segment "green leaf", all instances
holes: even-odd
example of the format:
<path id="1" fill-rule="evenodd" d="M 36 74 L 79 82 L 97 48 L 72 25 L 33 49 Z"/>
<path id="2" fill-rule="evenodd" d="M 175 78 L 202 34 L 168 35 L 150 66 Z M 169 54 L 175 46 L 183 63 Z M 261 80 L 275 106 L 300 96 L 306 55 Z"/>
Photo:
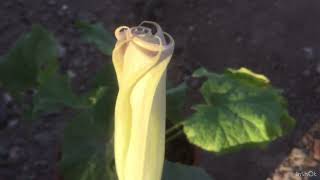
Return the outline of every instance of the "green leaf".
<path id="1" fill-rule="evenodd" d="M 108 63 L 106 63 L 97 73 L 94 79 L 93 86 L 94 87 L 96 88 L 102 86 L 106 86 L 110 88 L 114 88 L 115 91 L 119 90 L 116 88 L 118 87 L 116 75 L 115 70 L 112 64 Z"/>
<path id="2" fill-rule="evenodd" d="M 188 89 L 186 82 L 184 82 L 179 85 L 178 86 L 167 90 L 167 117 L 171 122 L 175 124 L 183 120 L 182 114 L 183 106 L 185 105 L 187 92 L 187 87 Z"/>
<path id="3" fill-rule="evenodd" d="M 184 164 L 169 162 L 170 161 L 165 161 L 163 176 L 162 180 L 212 180 L 212 178 L 202 169 L 197 167 L 185 165 Z"/>
<path id="4" fill-rule="evenodd" d="M 205 76 L 207 76 L 213 73 L 208 72 L 207 69 L 206 69 L 202 67 L 197 69 L 193 72 L 192 77 L 199 78 Z"/>
<path id="5" fill-rule="evenodd" d="M 242 67 L 239 71 L 230 69 L 221 75 L 211 73 L 205 70 L 196 71 L 198 77 L 207 76 L 208 80 L 201 86 L 201 91 L 206 103 L 192 107 L 197 111 L 184 123 L 184 131 L 190 142 L 206 150 L 218 153 L 223 153 L 247 147 L 265 145 L 271 141 L 284 135 L 293 128 L 295 121 L 289 116 L 284 98 L 281 95 L 280 91 L 274 88 L 269 84 L 269 80 L 264 76 L 259 74 L 254 73 Z"/>
<path id="6" fill-rule="evenodd" d="M 0 63 L 0 85 L 4 87 L 8 90 L 14 93 L 33 87 L 37 85 L 37 79 L 40 68 L 45 64 L 51 61 L 56 60 L 58 56 L 57 49 L 57 44 L 52 34 L 47 31 L 42 27 L 38 25 L 32 26 L 32 31 L 28 33 L 18 40 L 14 48 L 5 56 L 1 58 Z"/>
<path id="7" fill-rule="evenodd" d="M 38 93 L 35 95 L 34 100 L 33 113 L 33 117 L 37 117 L 40 113 L 45 112 L 53 112 L 61 110 L 61 108 L 66 107 L 73 108 L 77 109 L 86 107 L 88 104 L 84 99 L 75 95 L 70 85 L 70 80 L 66 75 L 62 75 L 57 72 L 57 65 L 50 65 L 46 69 L 41 71 L 38 78 L 39 85 L 38 89 Z"/>
<path id="8" fill-rule="evenodd" d="M 69 125 L 66 129 L 65 132 L 63 144 L 63 156 L 60 167 L 65 180 L 95 180 L 99 179 L 114 180 L 116 179 L 114 167 L 113 148 L 112 138 L 113 136 L 114 119 L 113 117 L 117 91 L 117 83 L 114 70 L 111 64 L 106 64 L 97 74 L 92 85 L 94 89 L 85 96 L 90 102 L 91 106 L 88 111 L 82 111 Z"/>
<path id="9" fill-rule="evenodd" d="M 83 39 L 89 43 L 91 43 L 97 46 L 97 47 L 103 54 L 107 55 L 111 55 L 112 53 L 113 47 L 114 49 L 115 40 L 113 37 L 113 35 L 104 28 L 102 23 L 92 24 L 91 24 L 87 22 L 79 21 L 76 23 L 76 27 L 81 31 Z"/>
<path id="10" fill-rule="evenodd" d="M 92 97 L 96 100 L 93 106 L 86 111 L 82 111 L 68 126 L 65 130 L 63 145 L 63 156 L 60 164 L 60 168 L 65 180 L 95 180 L 100 179 L 111 180 L 115 180 L 116 175 L 114 174 L 113 153 L 112 137 L 113 131 L 113 110 L 115 98 L 112 94 L 109 93 L 107 88 L 102 88 L 102 87 L 97 90 L 96 96 Z"/>

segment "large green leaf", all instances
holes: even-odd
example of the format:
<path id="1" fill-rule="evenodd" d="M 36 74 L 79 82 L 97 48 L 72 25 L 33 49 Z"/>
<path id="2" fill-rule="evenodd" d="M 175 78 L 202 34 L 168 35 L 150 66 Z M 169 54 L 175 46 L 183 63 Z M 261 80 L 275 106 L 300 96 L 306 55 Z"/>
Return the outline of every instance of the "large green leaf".
<path id="1" fill-rule="evenodd" d="M 183 108 L 184 104 L 185 106 L 187 91 L 187 84 L 184 82 L 182 83 L 176 87 L 168 89 L 167 92 L 167 107 L 166 105 L 167 110 L 166 114 L 168 119 L 173 123 L 175 124 L 183 120 L 182 114 Z"/>
<path id="2" fill-rule="evenodd" d="M 76 27 L 81 31 L 83 39 L 89 43 L 91 43 L 97 46 L 97 47 L 103 54 L 107 55 L 111 55 L 114 47 L 115 41 L 112 34 L 106 30 L 105 29 L 102 24 L 103 23 L 92 24 L 82 21 L 80 21 L 76 23 Z"/>
<path id="3" fill-rule="evenodd" d="M 60 166 L 62 174 L 65 180 L 96 180 L 101 179 L 110 180 L 114 180 L 115 176 L 113 168 L 113 147 L 112 143 L 113 125 L 113 110 L 115 98 L 113 94 L 109 93 L 107 88 L 100 87 L 97 91 L 96 95 L 90 98 L 94 99 L 94 105 L 86 111 L 83 111 L 76 116 L 65 130 L 63 145 L 63 155 Z"/>
<path id="4" fill-rule="evenodd" d="M 40 26 L 36 25 L 32 27 L 32 31 L 28 33 L 18 40 L 15 47 L 11 49 L 9 53 L 0 60 L 0 85 L 4 87 L 10 91 L 14 93 L 30 88 L 34 87 L 37 83 L 37 79 L 39 71 L 43 65 L 51 61 L 56 60 L 58 55 L 57 50 L 57 44 L 53 37 L 53 35 Z"/>
<path id="5" fill-rule="evenodd" d="M 113 134 L 114 120 L 113 116 L 117 90 L 117 83 L 115 73 L 112 64 L 105 64 L 98 72 L 96 76 L 93 78 L 92 87 L 93 89 L 84 97 L 89 99 L 90 104 L 89 111 L 82 111 L 69 125 L 66 129 L 63 144 L 63 157 L 61 163 L 61 169 L 65 180 L 95 180 L 100 179 L 111 180 L 115 180 L 116 178 L 113 161 L 113 145 L 112 140 Z"/>
<path id="6" fill-rule="evenodd" d="M 185 165 L 184 164 L 169 162 L 170 161 L 165 161 L 164 167 L 162 180 L 212 180 L 212 178 L 202 169 L 197 167 Z"/>
<path id="7" fill-rule="evenodd" d="M 207 76 L 208 80 L 201 86 L 201 91 L 206 103 L 194 106 L 195 112 L 184 124 L 184 131 L 190 142 L 206 150 L 219 153 L 227 152 L 249 146 L 264 145 L 273 140 L 283 135 L 293 128 L 294 124 L 294 120 L 289 116 L 284 98 L 281 95 L 280 91 L 272 87 L 269 83 L 269 81 L 265 76 L 254 73 L 248 69 L 242 68 L 238 70 L 229 69 L 224 74 L 220 75 L 214 73 L 210 73 L 203 68 L 198 70 L 194 74 L 195 77 Z"/>
<path id="8" fill-rule="evenodd" d="M 48 64 L 48 67 L 40 71 L 38 79 L 39 84 L 37 93 L 34 98 L 33 107 L 33 118 L 40 114 L 38 113 L 47 112 L 54 112 L 59 110 L 64 107 L 75 108 L 75 109 L 84 108 L 89 105 L 89 101 L 83 98 L 76 95 L 73 91 L 71 87 L 69 78 L 65 75 L 59 74 L 57 64 Z"/>
<path id="9" fill-rule="evenodd" d="M 102 66 L 102 67 L 97 73 L 94 79 L 93 80 L 93 87 L 96 88 L 102 86 L 106 86 L 115 90 L 113 91 L 118 91 L 118 87 L 116 75 L 115 70 L 112 64 L 111 63 L 107 63 Z"/>

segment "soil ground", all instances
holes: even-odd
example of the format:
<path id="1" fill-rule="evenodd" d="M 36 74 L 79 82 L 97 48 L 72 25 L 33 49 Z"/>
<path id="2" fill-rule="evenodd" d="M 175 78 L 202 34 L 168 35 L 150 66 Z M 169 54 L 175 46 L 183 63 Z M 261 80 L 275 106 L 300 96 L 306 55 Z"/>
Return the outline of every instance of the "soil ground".
<path id="1" fill-rule="evenodd" d="M 226 180 L 243 179 L 247 180 L 282 179 L 320 179 L 320 170 L 317 156 L 319 152 L 320 110 L 320 1 L 316 0 L 303 1 L 299 0 L 244 0 L 240 1 L 226 0 L 129 0 L 123 1 L 107 0 L 2 0 L 0 7 L 0 54 L 6 53 L 22 33 L 28 31 L 33 23 L 38 23 L 42 24 L 54 33 L 61 45 L 60 52 L 63 72 L 71 71 L 76 75 L 73 82 L 77 90 L 81 91 L 85 90 L 87 81 L 99 68 L 101 64 L 110 61 L 110 57 L 105 57 L 94 48 L 83 43 L 79 39 L 79 34 L 72 24 L 75 20 L 82 19 L 94 22 L 103 22 L 106 28 L 112 32 L 119 25 L 135 25 L 144 20 L 155 20 L 168 32 L 173 36 L 176 42 L 175 54 L 169 68 L 169 79 L 176 83 L 189 78 L 191 73 L 196 67 L 203 66 L 212 71 L 220 72 L 229 67 L 237 68 L 244 66 L 269 77 L 274 86 L 283 89 L 284 95 L 288 100 L 290 114 L 297 119 L 297 126 L 292 134 L 273 143 L 265 150 L 246 150 L 230 155 L 218 157 L 200 150 L 195 150 L 195 160 L 190 160 L 184 155 L 193 151 L 174 154 L 174 144 L 169 145 L 168 152 L 168 158 L 184 162 L 194 163 L 205 168 L 208 173 L 219 180 Z M 0 133 L 0 180 L 52 180 L 56 166 L 57 144 L 61 143 L 62 131 L 68 118 L 62 115 L 49 116 L 34 124 L 31 129 L 16 115 L 15 106 L 7 108 L 9 112 L 5 117 L 5 124 Z M 299 178 L 295 173 L 310 170 L 318 171 L 319 176 Z M 189 147 L 183 139 L 177 145 L 181 143 Z M 198 84 L 191 79 L 190 84 Z"/>

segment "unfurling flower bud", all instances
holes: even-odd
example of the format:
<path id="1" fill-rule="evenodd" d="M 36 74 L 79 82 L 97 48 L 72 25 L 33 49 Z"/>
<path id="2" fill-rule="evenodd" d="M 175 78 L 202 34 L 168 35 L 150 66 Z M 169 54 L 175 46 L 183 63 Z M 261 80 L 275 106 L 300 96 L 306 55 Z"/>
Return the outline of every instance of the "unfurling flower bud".
<path id="1" fill-rule="evenodd" d="M 166 94 L 166 76 L 167 66 L 172 56 L 174 47 L 174 41 L 171 36 L 164 32 L 158 24 L 153 22 L 145 21 L 138 26 L 130 28 L 125 26 L 120 27 L 116 29 L 115 34 L 117 41 L 112 56 L 119 87 L 115 110 L 115 160 L 117 173 L 119 180 L 161 180 L 164 159 L 165 141 Z M 147 25 L 152 25 L 157 31 L 153 33 Z"/>

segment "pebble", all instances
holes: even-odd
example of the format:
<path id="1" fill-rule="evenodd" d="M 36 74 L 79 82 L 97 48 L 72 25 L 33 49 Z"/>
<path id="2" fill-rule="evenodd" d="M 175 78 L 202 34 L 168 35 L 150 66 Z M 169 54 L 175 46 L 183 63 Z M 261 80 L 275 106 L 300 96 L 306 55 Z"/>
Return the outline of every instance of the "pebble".
<path id="1" fill-rule="evenodd" d="M 75 77 L 76 77 L 75 71 L 74 73 L 72 70 L 68 70 L 67 73 L 68 77 L 71 79 Z"/>
<path id="2" fill-rule="evenodd" d="M 58 48 L 59 57 L 61 58 L 65 56 L 66 52 L 66 48 L 61 45 L 59 45 Z"/>
<path id="3" fill-rule="evenodd" d="M 4 93 L 3 97 L 6 104 L 12 102 L 12 98 L 8 93 Z"/>
<path id="4" fill-rule="evenodd" d="M 306 58 L 309 59 L 314 59 L 314 49 L 311 47 L 304 47 L 303 50 Z"/>
<path id="5" fill-rule="evenodd" d="M 65 3 L 63 6 L 62 4 L 61 10 L 65 11 L 69 8 Z"/>
<path id="6" fill-rule="evenodd" d="M 7 127 L 8 125 L 8 128 L 14 128 L 18 126 L 19 122 L 19 120 L 15 118 L 16 119 L 9 120 Z"/>
<path id="7" fill-rule="evenodd" d="M 0 146 L 0 164 L 1 164 L 5 161 L 7 160 L 8 156 L 8 152 L 6 147 L 2 146 Z"/>
<path id="8" fill-rule="evenodd" d="M 318 63 L 316 67 L 316 72 L 320 74 L 320 63 Z"/>
<path id="9" fill-rule="evenodd" d="M 47 144 L 51 141 L 50 134 L 46 132 L 41 132 L 43 133 L 39 133 L 35 135 L 34 136 L 34 140 L 38 143 L 42 145 L 45 144 Z"/>
<path id="10" fill-rule="evenodd" d="M 318 93 L 320 93 L 320 86 L 319 86 L 315 88 L 315 92 Z"/>
<path id="11" fill-rule="evenodd" d="M 312 167 L 310 168 L 315 167 L 318 165 L 317 161 L 314 160 L 310 158 L 309 158 L 305 160 L 304 165 L 306 167 Z"/>
<path id="12" fill-rule="evenodd" d="M 17 3 L 20 5 L 24 5 L 25 1 L 24 3 L 24 0 L 17 0 Z"/>
<path id="13" fill-rule="evenodd" d="M 188 28 L 189 31 L 194 31 L 195 27 L 192 25 L 191 24 Z"/>
<path id="14" fill-rule="evenodd" d="M 239 36 L 235 39 L 236 43 L 238 43 L 239 44 L 243 42 L 244 38 L 240 36 Z"/>
<path id="15" fill-rule="evenodd" d="M 301 177 L 297 176 L 294 172 L 289 172 L 285 174 L 284 174 L 283 178 L 280 180 L 302 180 Z"/>
<path id="16" fill-rule="evenodd" d="M 10 0 L 8 1 L 7 1 L 4 3 L 3 4 L 5 8 L 10 8 L 14 6 L 13 3 L 14 2 Z"/>
<path id="17" fill-rule="evenodd" d="M 308 77 L 311 75 L 311 71 L 308 69 L 307 69 L 303 71 L 303 76 Z"/>
<path id="18" fill-rule="evenodd" d="M 38 168 L 47 168 L 48 166 L 48 162 L 45 160 L 40 160 L 38 161 L 37 161 L 33 164 Z"/>
<path id="19" fill-rule="evenodd" d="M 290 159 L 293 165 L 296 166 L 302 166 L 304 162 L 307 157 L 305 153 L 300 149 L 296 148 L 294 148 L 291 153 L 290 155 Z"/>
<path id="20" fill-rule="evenodd" d="M 47 4 L 51 6 L 56 5 L 56 1 L 54 0 L 49 0 L 48 2 L 49 3 Z"/>
<path id="21" fill-rule="evenodd" d="M 7 116 L 6 105 L 2 100 L 1 98 L 0 100 L 0 129 L 5 128 L 7 125 Z"/>
<path id="22" fill-rule="evenodd" d="M 24 157 L 24 153 L 23 149 L 18 146 L 16 146 L 12 147 L 9 151 L 9 161 L 13 163 L 15 163 L 21 161 Z"/>
<path id="23" fill-rule="evenodd" d="M 279 174 L 274 174 L 272 178 L 266 180 L 283 180 L 283 177 Z"/>
<path id="24" fill-rule="evenodd" d="M 312 144 L 313 138 L 308 132 L 306 135 L 304 135 L 301 141 L 302 142 L 302 146 L 304 146 L 308 148 L 309 150 L 311 148 L 313 143 Z"/>
<path id="25" fill-rule="evenodd" d="M 314 139 L 313 150 L 313 158 L 316 160 L 320 161 L 320 139 Z"/>
<path id="26" fill-rule="evenodd" d="M 61 17 L 65 15 L 65 13 L 61 10 L 60 9 L 57 13 L 57 15 Z"/>

